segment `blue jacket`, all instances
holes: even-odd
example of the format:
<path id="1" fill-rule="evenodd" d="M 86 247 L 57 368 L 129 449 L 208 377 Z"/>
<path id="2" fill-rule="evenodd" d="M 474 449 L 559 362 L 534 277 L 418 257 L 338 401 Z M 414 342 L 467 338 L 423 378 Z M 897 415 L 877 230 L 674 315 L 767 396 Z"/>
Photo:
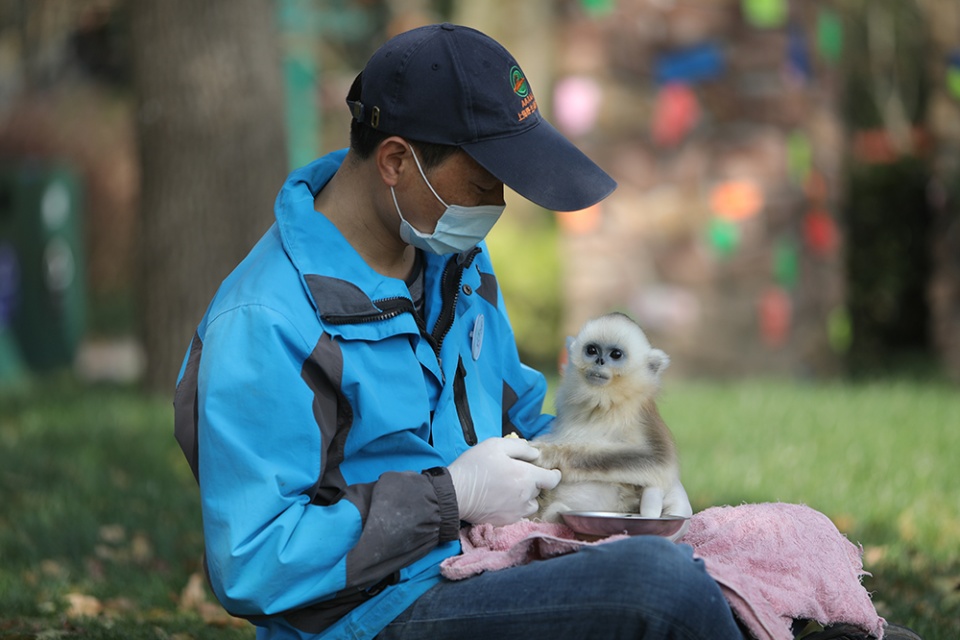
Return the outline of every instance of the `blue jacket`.
<path id="1" fill-rule="evenodd" d="M 336 172 L 346 153 L 338 150 L 291 174 L 276 200 L 276 222 L 222 284 L 201 321 L 181 367 L 175 398 L 176 435 L 199 481 L 208 573 L 214 593 L 229 612 L 254 620 L 264 638 L 371 638 L 440 579 L 439 562 L 459 552 L 457 499 L 446 466 L 475 442 L 515 431 L 528 438 L 548 427 L 553 417 L 540 413 L 546 387 L 543 376 L 521 364 L 496 278 L 484 245 L 456 257 L 424 256 L 424 318 L 416 314 L 406 283 L 371 270 L 329 220 L 314 210 L 314 196 Z"/>

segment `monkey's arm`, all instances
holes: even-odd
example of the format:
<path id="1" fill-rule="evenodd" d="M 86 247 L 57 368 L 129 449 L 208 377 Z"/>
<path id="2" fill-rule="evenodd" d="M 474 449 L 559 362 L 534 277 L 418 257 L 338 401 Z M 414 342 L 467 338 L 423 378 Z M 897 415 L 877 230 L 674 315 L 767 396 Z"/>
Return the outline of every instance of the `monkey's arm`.
<path id="1" fill-rule="evenodd" d="M 539 449 L 541 454 L 534 464 L 548 468 L 560 468 L 563 483 L 593 481 L 622 483 L 642 486 L 662 484 L 677 465 L 672 451 L 660 448 L 633 448 L 617 445 L 574 443 L 550 443 L 533 441 L 531 444 Z"/>

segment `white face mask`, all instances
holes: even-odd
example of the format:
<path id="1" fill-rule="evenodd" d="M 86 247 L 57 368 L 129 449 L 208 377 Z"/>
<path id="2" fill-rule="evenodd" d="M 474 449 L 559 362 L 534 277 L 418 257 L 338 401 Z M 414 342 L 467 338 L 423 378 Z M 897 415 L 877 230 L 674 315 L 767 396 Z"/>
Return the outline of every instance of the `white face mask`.
<path id="1" fill-rule="evenodd" d="M 390 188 L 394 203 L 401 221 L 400 228 L 400 235 L 403 241 L 410 245 L 438 255 L 458 253 L 471 249 L 484 239 L 504 211 L 506 205 L 487 205 L 470 207 L 458 205 L 449 205 L 442 200 L 427 179 L 412 147 L 411 152 L 421 175 L 433 194 L 446 208 L 437 223 L 433 233 L 425 234 L 413 227 L 404 217 L 399 207 L 393 187 Z"/>

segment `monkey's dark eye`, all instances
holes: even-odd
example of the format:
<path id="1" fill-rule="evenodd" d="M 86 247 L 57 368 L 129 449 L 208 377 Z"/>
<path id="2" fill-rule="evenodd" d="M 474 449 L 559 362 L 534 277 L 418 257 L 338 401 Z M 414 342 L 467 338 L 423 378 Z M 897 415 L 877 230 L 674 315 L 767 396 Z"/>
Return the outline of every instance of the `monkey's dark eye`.
<path id="1" fill-rule="evenodd" d="M 621 359 L 624 355 L 622 351 L 618 349 L 613 349 L 610 353 L 610 358 L 613 360 L 617 360 Z"/>
<path id="2" fill-rule="evenodd" d="M 585 347 L 584 351 L 587 356 L 594 356 L 598 355 L 599 351 L 598 346 L 590 344 Z"/>

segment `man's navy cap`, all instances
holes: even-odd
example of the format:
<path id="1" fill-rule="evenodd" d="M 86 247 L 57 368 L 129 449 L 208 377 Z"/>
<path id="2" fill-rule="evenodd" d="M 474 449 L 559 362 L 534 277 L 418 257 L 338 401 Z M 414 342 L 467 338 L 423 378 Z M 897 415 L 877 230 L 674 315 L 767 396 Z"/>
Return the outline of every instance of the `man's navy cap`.
<path id="1" fill-rule="evenodd" d="M 616 182 L 542 117 L 529 83 L 513 56 L 495 40 L 472 28 L 444 23 L 417 28 L 393 37 L 374 53 L 350 90 L 347 102 L 355 119 L 381 131 L 417 141 L 458 146 L 503 183 L 527 199 L 547 209 L 569 212 L 586 208 L 607 197 L 616 187 Z"/>

